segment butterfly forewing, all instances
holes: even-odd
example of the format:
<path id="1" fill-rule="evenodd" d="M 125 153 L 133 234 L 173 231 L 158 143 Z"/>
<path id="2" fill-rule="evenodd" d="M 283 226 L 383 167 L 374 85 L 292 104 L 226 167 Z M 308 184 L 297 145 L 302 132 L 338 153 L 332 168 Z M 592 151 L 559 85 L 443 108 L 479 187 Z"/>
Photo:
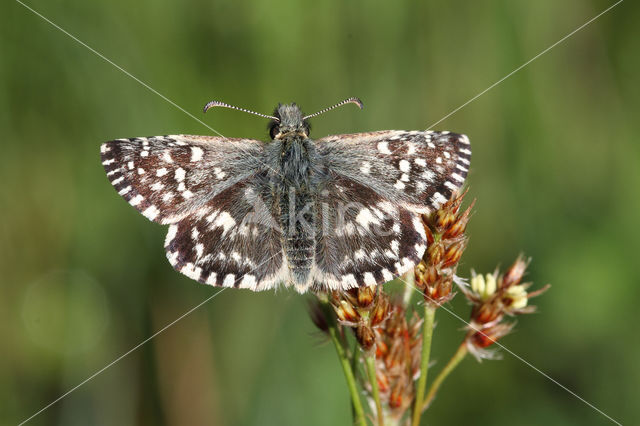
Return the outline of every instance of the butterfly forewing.
<path id="1" fill-rule="evenodd" d="M 201 208 L 213 196 L 264 167 L 260 161 L 264 153 L 263 144 L 258 141 L 243 139 L 231 139 L 216 137 L 181 135 L 170 135 L 116 140 L 104 143 L 101 147 L 102 163 L 111 183 L 122 197 L 150 220 L 164 224 L 177 222 L 188 214 Z M 244 167 L 239 167 L 237 163 L 242 163 Z"/>
<path id="2" fill-rule="evenodd" d="M 317 141 L 318 150 L 332 171 L 355 181 L 376 191 L 381 197 L 417 212 L 427 213 L 436 209 L 448 199 L 452 193 L 462 186 L 467 175 L 470 162 L 471 152 L 468 138 L 464 135 L 447 132 L 421 131 L 381 131 L 377 132 L 328 136 Z"/>

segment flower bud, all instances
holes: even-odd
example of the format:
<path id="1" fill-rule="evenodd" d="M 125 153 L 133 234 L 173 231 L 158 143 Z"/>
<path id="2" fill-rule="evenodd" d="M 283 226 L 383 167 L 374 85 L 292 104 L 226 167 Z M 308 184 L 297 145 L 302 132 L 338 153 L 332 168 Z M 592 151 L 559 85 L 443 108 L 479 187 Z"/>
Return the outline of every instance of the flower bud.
<path id="1" fill-rule="evenodd" d="M 372 349 L 375 343 L 376 339 L 375 333 L 372 328 L 366 325 L 360 324 L 356 329 L 356 337 L 360 345 L 364 351 L 368 351 Z"/>
<path id="2" fill-rule="evenodd" d="M 468 339 L 470 339 L 470 343 L 477 348 L 485 348 L 493 344 L 501 338 L 508 334 L 513 328 L 513 324 L 498 324 L 491 327 L 478 331 L 470 336 Z"/>
<path id="3" fill-rule="evenodd" d="M 358 313 L 354 308 L 348 301 L 344 300 L 339 300 L 339 306 L 333 306 L 340 321 L 352 322 L 352 323 L 356 322 L 360 319 L 360 315 Z"/>
<path id="4" fill-rule="evenodd" d="M 375 290 L 371 287 L 362 287 L 357 289 L 357 300 L 358 306 L 362 308 L 366 308 L 370 306 L 374 299 L 375 294 Z"/>
<path id="5" fill-rule="evenodd" d="M 503 278 L 503 282 L 502 287 L 508 287 L 518 284 L 521 280 L 525 272 L 529 262 L 524 260 L 520 254 L 512 266 L 506 271 Z"/>
<path id="6" fill-rule="evenodd" d="M 454 243 L 449 247 L 447 249 L 444 254 L 444 258 L 443 267 L 450 267 L 456 264 L 460 259 L 466 247 L 466 240 L 461 240 L 461 241 Z"/>
<path id="7" fill-rule="evenodd" d="M 502 299 L 503 303 L 508 307 L 512 309 L 521 309 L 527 306 L 528 300 L 528 296 L 524 285 L 516 285 L 508 288 L 505 293 Z"/>
<path id="8" fill-rule="evenodd" d="M 370 315 L 369 320 L 370 326 L 374 327 L 382 323 L 387 317 L 389 310 L 389 304 L 387 298 L 380 297 L 377 303 L 373 309 Z"/>

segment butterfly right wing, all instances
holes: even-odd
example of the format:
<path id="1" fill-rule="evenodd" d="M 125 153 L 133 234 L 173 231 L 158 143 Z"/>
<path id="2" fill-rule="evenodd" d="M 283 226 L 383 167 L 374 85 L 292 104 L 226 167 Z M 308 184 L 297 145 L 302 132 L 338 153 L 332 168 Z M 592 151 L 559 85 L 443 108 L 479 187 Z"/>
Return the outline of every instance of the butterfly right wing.
<path id="1" fill-rule="evenodd" d="M 437 209 L 450 198 L 452 193 L 462 187 L 469 169 L 471 154 L 471 148 L 467 136 L 446 131 L 409 131 L 390 130 L 384 131 L 329 136 L 316 141 L 321 160 L 330 170 L 367 187 L 394 203 L 400 204 L 417 213 L 428 213 Z"/>
<path id="2" fill-rule="evenodd" d="M 456 191 L 462 186 L 468 171 L 471 154 L 468 137 L 448 132 L 416 131 L 391 131 L 328 136 L 316 141 L 319 162 L 327 178 L 318 200 L 317 217 L 322 226 L 316 238 L 315 278 L 318 286 L 327 285 L 333 288 L 345 289 L 365 285 L 381 284 L 408 271 L 419 262 L 427 246 L 426 236 L 420 216 L 438 209 Z"/>

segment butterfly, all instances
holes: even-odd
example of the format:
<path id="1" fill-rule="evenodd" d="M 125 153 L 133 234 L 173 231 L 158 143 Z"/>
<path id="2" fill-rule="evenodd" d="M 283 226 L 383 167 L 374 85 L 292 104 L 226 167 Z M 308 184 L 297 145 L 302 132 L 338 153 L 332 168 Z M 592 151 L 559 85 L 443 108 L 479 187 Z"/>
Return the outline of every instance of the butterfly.
<path id="1" fill-rule="evenodd" d="M 299 292 L 343 289 L 381 284 L 407 272 L 419 262 L 428 246 L 421 216 L 437 209 L 463 185 L 469 169 L 471 153 L 469 139 L 464 135 L 447 132 L 386 130 L 367 133 L 334 135 L 315 140 L 310 138 L 309 119 L 345 104 L 354 103 L 362 110 L 362 101 L 350 98 L 306 117 L 296 104 L 279 104 L 271 116 L 215 101 L 208 103 L 204 110 L 216 107 L 232 108 L 270 119 L 268 143 L 251 139 L 185 135 L 154 136 L 112 140 L 101 145 L 101 159 L 108 178 L 120 196 L 151 221 L 169 226 L 164 245 L 169 263 L 179 272 L 199 282 L 218 286 L 265 290 L 281 286 L 292 287 Z"/>

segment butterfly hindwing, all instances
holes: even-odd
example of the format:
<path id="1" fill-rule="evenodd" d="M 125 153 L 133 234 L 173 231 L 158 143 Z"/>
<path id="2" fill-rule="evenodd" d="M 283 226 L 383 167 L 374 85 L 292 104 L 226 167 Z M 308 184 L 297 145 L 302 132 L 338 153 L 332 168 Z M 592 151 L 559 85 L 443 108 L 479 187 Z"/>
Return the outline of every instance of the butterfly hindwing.
<path id="1" fill-rule="evenodd" d="M 335 174 L 318 197 L 317 210 L 319 229 L 316 240 L 316 272 L 315 279 L 317 284 L 342 289 L 383 283 L 389 281 L 411 269 L 421 259 L 427 244 L 424 229 L 419 215 L 389 200 L 383 198 L 373 190 L 357 182 Z"/>
<path id="2" fill-rule="evenodd" d="M 374 190 L 382 197 L 417 212 L 426 213 L 435 210 L 449 198 L 451 194 L 462 186 L 468 173 L 471 154 L 469 139 L 464 135 L 447 132 L 421 131 L 399 131 L 393 130 L 367 133 L 336 135 L 317 140 L 317 148 L 328 168 L 345 177 L 349 178 Z"/>
<path id="3" fill-rule="evenodd" d="M 248 288 L 254 290 L 266 290 L 288 280 L 288 269 L 283 256 L 280 228 L 273 218 L 273 213 L 254 183 L 260 178 L 253 176 L 239 182 L 218 194 L 198 210 L 170 226 L 165 242 L 165 249 L 170 263 L 175 269 L 191 278 L 204 283 L 218 286 Z"/>

